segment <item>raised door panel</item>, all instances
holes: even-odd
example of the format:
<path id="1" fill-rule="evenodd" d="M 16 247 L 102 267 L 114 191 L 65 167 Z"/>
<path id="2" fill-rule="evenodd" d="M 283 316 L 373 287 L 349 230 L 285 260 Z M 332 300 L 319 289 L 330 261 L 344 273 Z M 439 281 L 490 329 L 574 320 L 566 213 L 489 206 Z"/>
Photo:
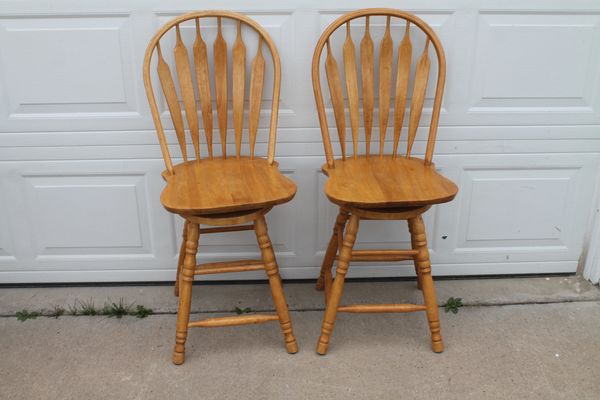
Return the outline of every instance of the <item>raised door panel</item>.
<path id="1" fill-rule="evenodd" d="M 130 14 L 117 14 L 98 16 L 66 16 L 44 15 L 0 17 L 0 70 L 3 76 L 0 100 L 0 129 L 6 131 L 58 130 L 67 131 L 79 129 L 113 129 L 116 122 L 120 128 L 149 128 L 148 122 L 140 112 L 139 75 Z"/>

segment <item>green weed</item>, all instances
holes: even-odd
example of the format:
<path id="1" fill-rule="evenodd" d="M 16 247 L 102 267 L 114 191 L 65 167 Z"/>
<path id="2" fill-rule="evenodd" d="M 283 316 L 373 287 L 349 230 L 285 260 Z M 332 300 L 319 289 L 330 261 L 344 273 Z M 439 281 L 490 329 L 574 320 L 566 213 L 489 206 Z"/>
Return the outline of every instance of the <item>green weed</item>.
<path id="1" fill-rule="evenodd" d="M 16 312 L 16 316 L 18 320 L 22 322 L 29 319 L 36 319 L 37 317 L 41 315 L 41 313 L 37 311 L 29 311 L 26 309 Z"/>
<path id="2" fill-rule="evenodd" d="M 459 310 L 463 305 L 462 298 L 458 298 L 450 297 L 444 306 L 445 312 L 451 312 L 455 314 L 457 314 Z"/>
<path id="3" fill-rule="evenodd" d="M 137 305 L 136 307 L 135 316 L 138 318 L 145 318 L 149 315 L 153 314 L 153 310 L 147 308 L 142 305 Z"/>

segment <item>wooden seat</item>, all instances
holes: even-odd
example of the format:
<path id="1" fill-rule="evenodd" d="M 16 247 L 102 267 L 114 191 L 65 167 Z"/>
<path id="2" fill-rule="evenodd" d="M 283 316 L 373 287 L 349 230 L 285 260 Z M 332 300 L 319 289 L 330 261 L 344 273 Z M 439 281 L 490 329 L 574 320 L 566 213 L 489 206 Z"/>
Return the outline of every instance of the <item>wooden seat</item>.
<path id="1" fill-rule="evenodd" d="M 175 294 L 179 296 L 175 346 L 172 359 L 176 365 L 185 361 L 185 345 L 189 328 L 231 326 L 279 321 L 287 351 L 294 354 L 298 350 L 273 248 L 267 230 L 265 215 L 274 206 L 290 201 L 295 195 L 297 185 L 281 174 L 274 159 L 281 78 L 280 60 L 274 42 L 263 28 L 253 20 L 241 14 L 223 11 L 203 11 L 185 14 L 166 23 L 150 41 L 144 58 L 144 83 L 166 168 L 162 175 L 167 184 L 161 195 L 161 202 L 168 211 L 178 214 L 185 219 L 175 283 Z M 265 270 L 277 313 L 219 317 L 190 322 L 191 292 L 195 275 Z M 260 259 L 205 263 L 197 266 L 196 257 L 200 235 L 254 230 L 261 255 Z M 154 90 L 151 69 L 154 65 L 171 121 L 183 163 L 174 166 Z M 272 83 L 269 135 L 266 159 L 255 155 L 264 85 L 269 78 Z M 256 52 L 252 57 L 248 79 L 246 79 L 246 47 L 244 37 L 256 41 Z M 229 104 L 231 104 L 235 150 L 234 154 L 228 154 L 228 124 Z M 237 33 L 230 53 L 223 35 L 223 24 L 229 24 Z M 216 38 L 210 49 L 204 40 L 201 27 L 206 26 L 209 31 L 216 30 Z M 213 119 L 216 119 L 219 133 L 220 155 L 213 145 Z M 194 35 L 190 52 L 186 46 L 183 31 Z M 167 45 L 173 43 L 172 66 L 168 65 Z M 265 77 L 266 62 L 271 63 L 272 76 Z M 246 145 L 250 155 L 242 155 L 242 150 Z M 204 132 L 204 139 L 200 134 L 200 127 Z"/>
<path id="2" fill-rule="evenodd" d="M 345 204 L 367 208 L 410 207 L 442 203 L 452 200 L 459 190 L 455 184 L 435 171 L 435 166 L 416 158 L 395 158 L 391 156 L 366 158 L 362 156 L 355 159 L 336 160 L 334 167 L 330 169 L 327 164 L 323 166 L 323 171 L 329 178 L 325 185 L 325 193 L 332 202 L 341 205 Z"/>
<path id="3" fill-rule="evenodd" d="M 174 166 L 174 175 L 165 174 L 167 185 L 161 195 L 161 202 L 167 210 L 176 213 L 210 214 L 270 207 L 290 201 L 296 193 L 296 185 L 288 178 L 282 175 L 279 171 L 277 163 L 269 164 L 266 159 L 245 157 L 238 159 L 234 158 L 207 160 L 200 162 L 192 161 Z"/>
<path id="4" fill-rule="evenodd" d="M 432 162 L 445 79 L 445 57 L 440 41 L 428 25 L 413 14 L 393 9 L 363 9 L 343 15 L 329 25 L 318 40 L 313 57 L 312 70 L 314 93 L 327 162 L 322 169 L 328 177 L 324 190 L 328 198 L 340 208 L 323 261 L 317 288 L 325 290 L 326 308 L 316 353 L 326 354 L 338 311 L 354 313 L 426 312 L 431 334 L 431 345 L 434 352 L 443 352 L 443 347 L 437 305 L 422 214 L 433 205 L 450 201 L 457 195 L 458 187 L 437 172 Z M 369 304 L 341 305 L 345 277 L 351 262 L 375 262 L 413 260 L 418 284 L 423 294 L 424 304 Z M 361 219 L 376 220 L 404 220 L 408 222 L 412 245 L 410 249 L 356 250 L 354 246 Z M 425 101 L 430 72 L 430 53 L 434 53 L 437 60 L 437 75 L 425 153 L 423 159 L 415 157 L 412 153 Z M 342 157 L 335 160 L 329 130 L 328 111 L 333 115 Z M 413 50 L 411 36 L 416 34 L 423 36 L 423 46 L 412 74 Z M 371 30 L 384 27 L 377 60 Z M 325 108 L 321 84 L 321 75 L 326 77 L 331 109 Z M 401 155 L 399 149 L 406 119 L 406 153 Z M 358 29 L 363 31 L 357 56 L 353 37 Z M 349 123 L 352 151 L 346 150 L 347 120 Z M 395 42 L 392 36 L 392 20 L 402 34 Z M 341 69 L 335 57 L 339 52 L 343 57 Z M 387 140 L 388 123 L 391 123 L 391 140 Z M 331 274 L 333 263 L 337 260 L 334 280 Z M 379 144 L 377 151 L 371 151 L 373 141 Z M 343 48 L 340 52 L 333 50 L 336 44 Z M 405 119 L 405 112 L 408 105 L 411 110 Z M 346 33 L 333 35 L 339 29 Z M 376 88 L 375 71 L 379 74 Z M 343 69 L 344 82 L 339 70 Z M 364 155 L 358 151 L 364 147 Z M 372 137 L 378 133 L 376 142 Z M 373 124 L 378 128 L 374 133 Z"/>

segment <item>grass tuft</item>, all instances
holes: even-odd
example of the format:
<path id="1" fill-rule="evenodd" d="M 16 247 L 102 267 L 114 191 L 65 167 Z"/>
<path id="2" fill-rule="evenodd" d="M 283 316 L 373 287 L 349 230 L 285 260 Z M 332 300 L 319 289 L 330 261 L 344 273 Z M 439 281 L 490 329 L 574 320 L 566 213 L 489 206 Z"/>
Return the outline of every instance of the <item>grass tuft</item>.
<path id="1" fill-rule="evenodd" d="M 79 311 L 78 306 L 78 302 L 76 299 L 72 305 L 68 305 L 68 314 L 74 316 L 78 315 Z"/>
<path id="2" fill-rule="evenodd" d="M 120 298 L 118 302 L 106 303 L 101 311 L 102 315 L 105 315 L 109 317 L 115 317 L 119 319 L 129 314 L 133 305 L 133 304 L 126 305 L 123 298 Z"/>
<path id="3" fill-rule="evenodd" d="M 153 314 L 153 310 L 142 305 L 136 305 L 135 310 L 133 307 L 134 302 L 128 305 L 122 297 L 117 302 L 107 301 L 101 309 L 96 307 L 92 298 L 88 300 L 83 301 L 76 299 L 72 305 L 68 305 L 68 311 L 64 308 L 57 305 L 51 305 L 50 309 L 43 309 L 35 311 L 31 311 L 24 309 L 15 313 L 15 315 L 19 321 L 24 321 L 30 319 L 34 319 L 40 316 L 52 317 L 57 318 L 64 315 L 83 316 L 97 316 L 101 315 L 109 317 L 114 317 L 119 319 L 124 316 L 131 315 L 141 319 Z M 251 312 L 249 308 L 243 310 L 237 309 L 238 313 Z"/>
<path id="4" fill-rule="evenodd" d="M 97 309 L 96 308 L 92 298 L 91 298 L 87 301 L 79 301 L 79 308 L 78 312 L 80 315 L 89 316 L 94 316 L 99 314 L 99 310 Z"/>
<path id="5" fill-rule="evenodd" d="M 142 305 L 137 305 L 136 308 L 136 310 L 134 314 L 137 318 L 145 318 L 149 315 L 153 314 L 153 310 L 145 307 Z"/>
<path id="6" fill-rule="evenodd" d="M 64 315 L 66 310 L 63 308 L 57 305 L 53 305 L 50 311 L 49 312 L 48 316 L 58 319 L 59 317 Z"/>
<path id="7" fill-rule="evenodd" d="M 30 319 L 36 319 L 37 317 L 41 315 L 41 313 L 37 311 L 29 311 L 26 309 L 24 309 L 15 313 L 18 320 L 22 322 L 27 320 Z"/>

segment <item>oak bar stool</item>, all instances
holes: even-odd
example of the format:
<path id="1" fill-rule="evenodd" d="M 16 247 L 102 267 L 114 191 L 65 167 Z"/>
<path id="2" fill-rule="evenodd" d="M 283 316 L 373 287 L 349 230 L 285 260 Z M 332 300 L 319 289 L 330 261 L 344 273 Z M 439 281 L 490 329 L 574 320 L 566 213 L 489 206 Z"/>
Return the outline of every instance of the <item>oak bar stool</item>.
<path id="1" fill-rule="evenodd" d="M 284 337 L 286 349 L 290 354 L 298 351 L 273 249 L 267 230 L 265 215 L 273 206 L 290 201 L 296 193 L 296 185 L 278 171 L 278 163 L 274 160 L 281 74 L 279 55 L 273 41 L 265 30 L 253 20 L 243 15 L 225 11 L 203 11 L 185 14 L 170 21 L 159 30 L 149 43 L 144 60 L 144 84 L 166 167 L 163 176 L 167 184 L 161 195 L 161 202 L 167 210 L 183 217 L 185 222 L 174 293 L 179 296 L 179 304 L 173 360 L 174 364 L 183 364 L 185 357 L 185 343 L 189 327 L 218 327 L 279 321 Z M 221 317 L 189 322 L 192 286 L 195 275 L 249 271 L 266 270 L 277 314 L 259 314 Z M 261 260 L 243 260 L 231 262 L 219 262 L 196 265 L 196 256 L 200 234 L 254 230 L 262 256 Z M 265 50 L 271 54 L 273 75 L 273 85 L 267 158 L 256 157 L 254 152 L 257 136 L 265 75 Z M 175 131 L 183 162 L 173 165 L 156 100 L 150 70 L 154 53 L 157 59 L 156 63 L 158 78 Z M 214 89 L 216 101 L 216 111 L 221 147 L 220 155 L 213 154 L 213 110 L 207 46 L 201 32 L 206 25 L 216 29 L 216 38 L 213 45 Z M 232 76 L 228 77 L 228 52 L 223 33 L 223 20 L 233 21 L 236 37 L 232 50 Z M 246 46 L 243 40 L 243 32 L 257 36 L 257 51 L 251 62 L 248 88 L 246 88 Z M 231 95 L 235 149 L 235 154 L 227 154 L 228 92 L 228 80 L 232 87 Z M 163 57 L 167 54 L 164 36 L 169 33 L 174 37 L 174 67 L 178 80 L 179 98 L 171 69 Z M 246 92 L 248 92 L 248 116 L 249 156 L 242 156 L 242 136 L 244 125 L 244 109 Z M 195 41 L 192 48 L 192 65 L 182 38 L 184 28 L 195 33 Z M 206 157 L 201 150 L 200 126 L 196 104 L 199 100 L 206 143 Z M 188 141 L 184 124 L 185 117 L 195 159 L 188 158 Z M 182 117 L 181 102 L 185 113 Z"/>
<path id="2" fill-rule="evenodd" d="M 433 352 L 443 352 L 443 347 L 437 305 L 422 214 L 435 204 L 451 201 L 457 193 L 456 185 L 436 172 L 432 159 L 445 79 L 445 59 L 442 45 L 430 26 L 414 15 L 400 10 L 375 8 L 360 10 L 343 15 L 326 28 L 316 45 L 312 66 L 313 86 L 327 162 L 322 169 L 328 177 L 324 190 L 328 198 L 340 208 L 322 266 L 317 288 L 325 289 L 326 309 L 317 348 L 318 354 L 326 354 L 338 311 L 354 313 L 380 313 L 426 311 L 431 333 Z M 351 261 L 367 261 L 374 262 L 414 260 L 419 289 L 423 292 L 424 304 L 378 304 L 340 305 L 345 277 Z M 411 236 L 412 250 L 353 250 L 360 219 L 375 220 L 407 220 Z M 437 56 L 438 73 L 427 145 L 424 159 L 413 157 L 412 151 L 423 108 L 430 69 L 429 47 L 431 43 Z M 374 17 L 385 21 L 385 31 L 379 46 L 378 73 L 378 114 L 379 150 L 372 153 L 371 147 L 375 102 L 375 67 L 374 44 L 370 33 Z M 341 158 L 334 159 L 320 79 L 323 47 L 326 51 L 324 67 L 340 144 Z M 408 100 L 412 53 L 411 30 L 413 26 L 425 35 L 424 47 L 418 59 L 413 79 L 412 98 Z M 342 52 L 345 81 L 342 85 L 338 64 L 334 56 L 332 35 L 338 29 L 346 30 Z M 392 18 L 403 20 L 403 36 L 397 51 L 397 68 L 394 75 L 394 44 L 391 33 Z M 397 155 L 407 102 L 410 103 L 406 155 Z M 356 52 L 351 33 L 351 22 L 358 26 L 364 24 L 364 34 L 360 43 L 360 67 L 356 65 Z M 390 109 L 393 100 L 392 126 L 393 140 L 390 154 L 384 154 Z M 364 155 L 359 155 L 360 107 L 359 96 L 362 96 L 362 108 L 365 148 Z M 346 112 L 348 112 L 352 139 L 352 155 L 346 154 Z M 332 283 L 331 269 L 334 259 L 338 260 L 335 277 Z M 359 92 L 359 69 L 363 90 Z M 344 88 L 347 99 L 347 111 L 344 99 Z"/>

